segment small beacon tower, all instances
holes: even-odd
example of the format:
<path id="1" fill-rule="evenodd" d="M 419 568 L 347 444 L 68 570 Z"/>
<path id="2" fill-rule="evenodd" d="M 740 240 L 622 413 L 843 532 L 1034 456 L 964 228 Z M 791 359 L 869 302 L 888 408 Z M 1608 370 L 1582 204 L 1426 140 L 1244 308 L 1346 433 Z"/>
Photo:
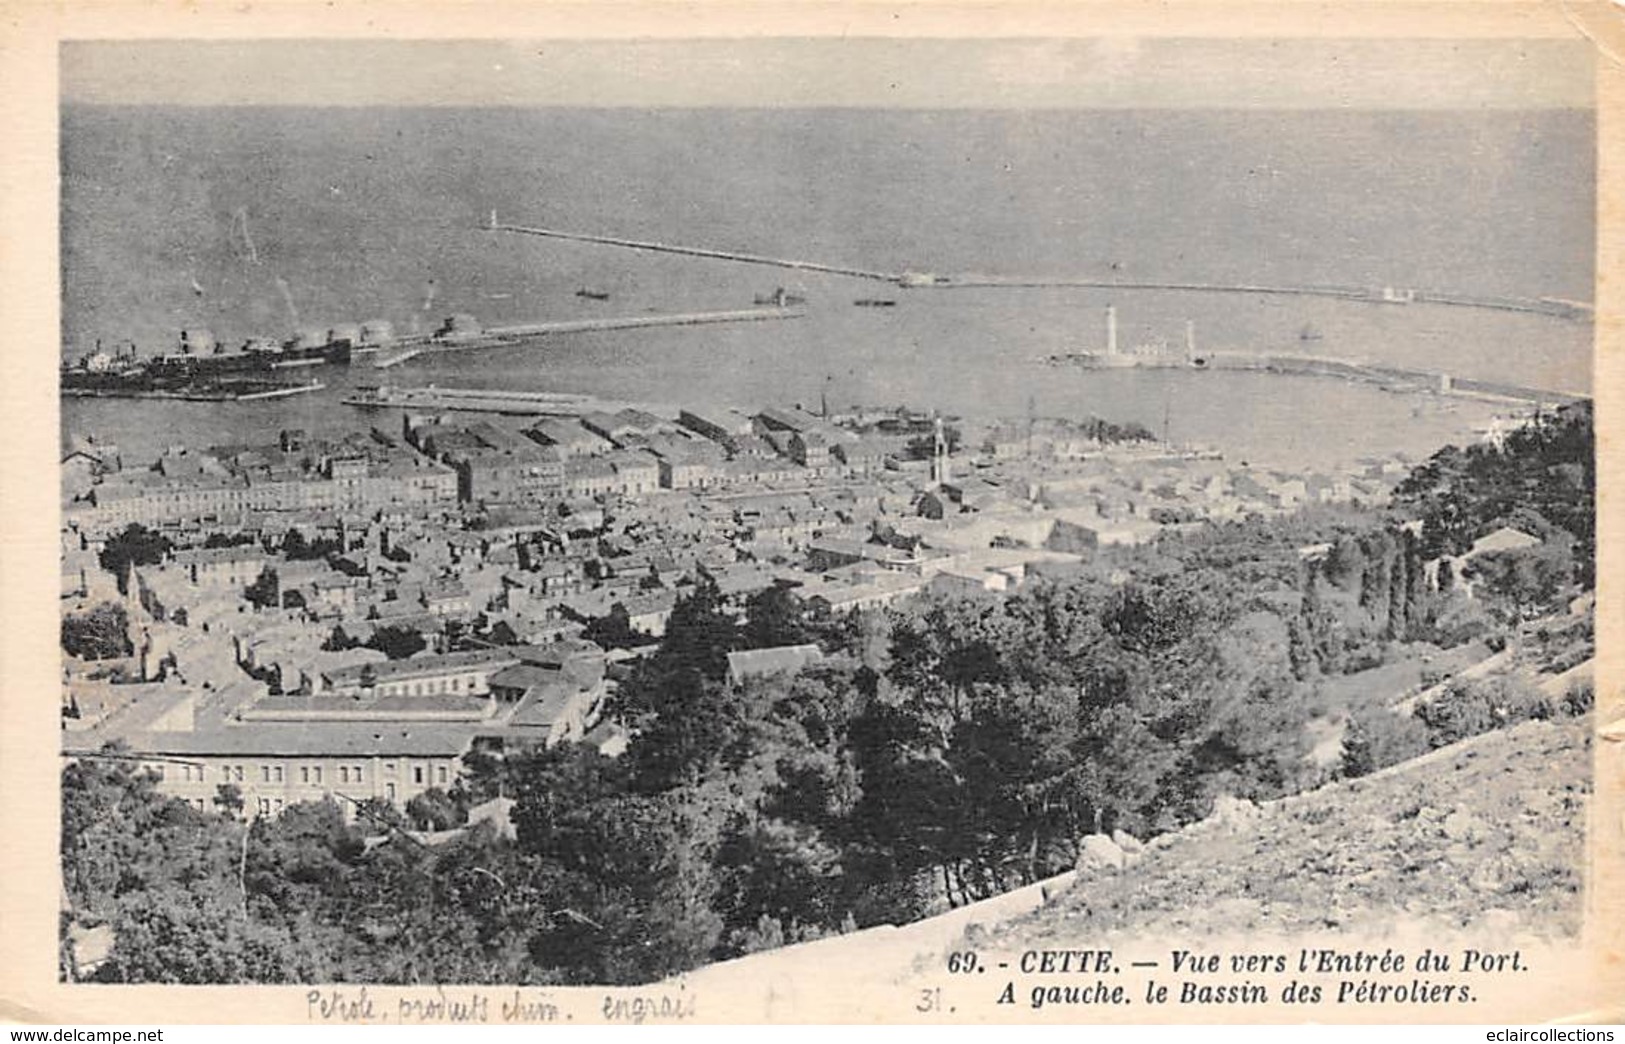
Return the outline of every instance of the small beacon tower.
<path id="1" fill-rule="evenodd" d="M 934 419 L 933 452 L 931 471 L 931 483 L 934 488 L 939 488 L 950 480 L 947 442 L 942 418 L 939 416 Z"/>

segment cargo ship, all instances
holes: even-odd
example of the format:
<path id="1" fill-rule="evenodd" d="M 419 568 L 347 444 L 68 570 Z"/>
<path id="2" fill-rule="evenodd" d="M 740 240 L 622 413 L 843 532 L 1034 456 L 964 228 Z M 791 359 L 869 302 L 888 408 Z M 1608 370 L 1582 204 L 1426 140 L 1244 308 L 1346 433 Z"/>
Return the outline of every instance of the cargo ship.
<path id="1" fill-rule="evenodd" d="M 223 350 L 206 330 L 183 330 L 177 349 L 160 355 L 139 356 L 131 343 L 109 353 L 101 348 L 61 367 L 58 385 L 62 394 L 94 397 L 183 398 L 211 401 L 231 401 L 291 389 L 295 391 L 309 390 L 310 384 L 291 384 L 273 379 L 277 371 L 287 368 L 350 364 L 362 328 L 337 327 L 330 331 L 307 332 L 282 344 L 255 337 L 236 350 Z"/>
<path id="2" fill-rule="evenodd" d="M 805 300 L 804 296 L 791 293 L 782 287 L 778 287 L 770 294 L 757 294 L 754 299 L 755 305 L 771 305 L 781 308 L 804 304 Z"/>

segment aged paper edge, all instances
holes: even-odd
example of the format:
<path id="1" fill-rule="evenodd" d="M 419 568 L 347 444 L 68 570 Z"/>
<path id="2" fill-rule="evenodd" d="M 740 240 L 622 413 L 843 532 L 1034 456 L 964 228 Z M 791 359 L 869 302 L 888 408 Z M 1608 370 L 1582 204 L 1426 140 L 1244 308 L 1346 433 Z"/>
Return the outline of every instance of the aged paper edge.
<path id="1" fill-rule="evenodd" d="M 0 123 L 9 156 L 0 169 L 0 319 L 8 335 L 7 376 L 0 388 L 10 431 L 0 442 L 0 701 L 7 723 L 0 731 L 0 881 L 5 881 L 0 917 L 9 959 L 0 975 L 0 1020 L 76 1023 L 303 1022 L 305 987 L 69 987 L 56 982 L 57 693 L 56 624 L 51 572 L 57 556 L 55 333 L 59 326 L 57 276 L 57 43 L 66 39 L 260 38 L 668 38 L 769 36 L 1024 37 L 1104 35 L 1387 38 L 1588 37 L 1596 49 L 1599 161 L 1594 392 L 1598 419 L 1598 730 L 1625 713 L 1621 641 L 1625 634 L 1625 518 L 1616 482 L 1625 477 L 1617 419 L 1625 392 L 1625 14 L 1608 4 L 1467 2 L 1106 4 L 1102 3 L 757 3 L 491 4 L 478 6 L 424 3 L 305 4 L 81 3 L 59 5 L 13 1 L 0 7 Z M 1566 985 L 1556 1006 L 1473 1013 L 1473 1019 L 1603 1021 L 1621 1013 L 1601 1007 L 1625 992 L 1625 740 L 1597 742 L 1584 945 L 1541 981 Z M 809 966 L 803 1006 L 770 1010 L 745 982 L 726 990 L 736 1001 L 709 1003 L 701 1022 L 908 1021 L 906 1004 L 874 1008 L 817 995 L 818 968 Z M 1298 1021 L 1303 1016 L 1285 1007 L 1203 1012 L 1200 1021 Z M 1416 1015 L 1419 1021 L 1448 1021 L 1448 1010 Z M 993 1020 L 991 1007 L 961 1020 Z M 1177 1009 L 1156 1021 L 1182 1022 Z"/>

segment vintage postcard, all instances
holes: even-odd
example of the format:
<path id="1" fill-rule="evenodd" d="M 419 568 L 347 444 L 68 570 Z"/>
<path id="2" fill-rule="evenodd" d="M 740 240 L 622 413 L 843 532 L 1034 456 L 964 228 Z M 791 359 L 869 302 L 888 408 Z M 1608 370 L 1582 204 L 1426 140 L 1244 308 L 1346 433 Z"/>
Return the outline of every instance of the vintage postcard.
<path id="1" fill-rule="evenodd" d="M 8 945 L 0 1017 L 25 1022 L 394 1024 L 689 1023 L 1604 1022 L 1621 1017 L 1620 508 L 1606 498 L 1621 375 L 1618 140 L 1625 24 L 1610 6 L 1489 3 L 1325 5 L 492 5 L 478 19 L 434 5 L 21 5 L 5 37 L 6 397 L 4 871 Z"/>

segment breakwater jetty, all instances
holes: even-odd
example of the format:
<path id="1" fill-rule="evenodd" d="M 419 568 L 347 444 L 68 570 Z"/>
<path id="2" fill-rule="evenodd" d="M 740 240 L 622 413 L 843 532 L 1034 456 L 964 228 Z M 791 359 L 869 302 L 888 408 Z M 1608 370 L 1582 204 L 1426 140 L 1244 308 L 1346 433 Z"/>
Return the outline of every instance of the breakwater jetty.
<path id="1" fill-rule="evenodd" d="M 806 313 L 798 308 L 757 307 L 748 309 L 661 314 L 637 316 L 539 322 L 464 331 L 452 329 L 431 340 L 404 345 L 393 351 L 378 353 L 372 362 L 375 369 L 391 368 L 422 355 L 467 351 L 510 345 L 530 339 L 563 334 L 645 328 L 800 319 Z"/>
<path id="2" fill-rule="evenodd" d="M 967 273 L 938 273 L 926 271 L 885 271 L 806 260 L 622 237 L 498 223 L 493 213 L 487 231 L 597 244 L 630 250 L 726 261 L 884 282 L 908 289 L 995 288 L 1076 288 L 1115 291 L 1160 291 L 1313 297 L 1383 305 L 1434 305 L 1529 313 L 1573 321 L 1590 321 L 1594 308 L 1588 303 L 1551 297 L 1527 297 L 1467 294 L 1449 291 L 1389 286 L 1329 286 L 1210 282 L 1146 281 L 1088 278 L 1013 277 Z"/>
<path id="3" fill-rule="evenodd" d="M 383 385 L 358 389 L 340 399 L 344 404 L 365 409 L 393 408 L 442 411 L 495 413 L 516 416 L 582 416 L 595 412 L 610 412 L 643 405 L 574 393 L 517 391 L 483 388 L 445 388 L 432 385 L 417 387 Z"/>
<path id="4" fill-rule="evenodd" d="M 203 383 L 172 388 L 143 386 L 132 384 L 98 387 L 64 387 L 60 389 L 61 396 L 70 398 L 163 400 L 193 402 L 245 402 L 285 398 L 324 390 L 326 385 L 318 380 L 300 384 L 273 384 L 266 382 Z"/>
<path id="5" fill-rule="evenodd" d="M 1049 365 L 1074 366 L 1086 369 L 1178 369 L 1192 371 L 1244 371 L 1330 378 L 1374 384 L 1395 392 L 1420 392 L 1497 402 L 1540 404 L 1562 404 L 1588 400 L 1588 393 L 1542 388 L 1388 364 L 1315 355 L 1226 351 L 1180 354 L 1169 352 L 1106 352 L 1068 352 L 1043 358 Z"/>

